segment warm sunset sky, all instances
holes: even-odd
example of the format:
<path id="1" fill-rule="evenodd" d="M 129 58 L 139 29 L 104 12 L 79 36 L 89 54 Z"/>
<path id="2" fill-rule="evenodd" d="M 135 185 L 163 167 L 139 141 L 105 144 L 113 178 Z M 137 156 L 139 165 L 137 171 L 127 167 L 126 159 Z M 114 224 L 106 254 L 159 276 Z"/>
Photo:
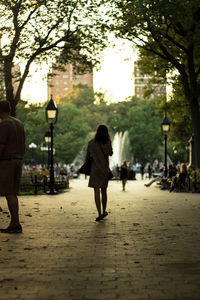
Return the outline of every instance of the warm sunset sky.
<path id="1" fill-rule="evenodd" d="M 130 42 L 119 40 L 114 48 L 110 47 L 104 51 L 101 66 L 101 70 L 97 71 L 94 71 L 94 90 L 96 91 L 100 90 L 106 91 L 106 94 L 110 100 L 115 101 L 123 100 L 127 97 L 133 95 L 133 82 L 132 78 L 133 66 L 133 62 L 136 57 L 133 53 Z M 48 69 L 44 64 L 38 71 L 34 65 L 31 69 L 32 77 L 26 81 L 22 94 L 22 98 L 31 102 L 42 102 L 47 100 L 47 88 L 46 81 L 43 79 L 48 71 Z"/>

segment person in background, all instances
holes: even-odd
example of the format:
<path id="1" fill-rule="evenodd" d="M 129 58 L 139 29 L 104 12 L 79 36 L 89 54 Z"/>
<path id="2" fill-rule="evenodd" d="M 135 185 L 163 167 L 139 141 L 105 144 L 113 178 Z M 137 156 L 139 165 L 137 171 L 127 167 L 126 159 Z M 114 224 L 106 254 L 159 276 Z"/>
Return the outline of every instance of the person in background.
<path id="1" fill-rule="evenodd" d="M 120 171 L 119 168 L 118 163 L 116 166 L 116 177 L 119 178 Z"/>
<path id="2" fill-rule="evenodd" d="M 98 212 L 98 216 L 95 220 L 98 222 L 105 218 L 108 214 L 106 210 L 107 204 L 107 191 L 109 176 L 109 163 L 108 156 L 111 156 L 113 153 L 111 142 L 108 131 L 107 127 L 104 125 L 99 125 L 96 131 L 95 137 L 89 141 L 87 149 L 86 160 L 90 157 L 92 157 L 92 162 L 90 175 L 88 187 L 94 188 L 94 195 L 96 206 Z M 102 210 L 101 208 L 102 205 Z M 103 209 L 103 214 L 102 212 Z"/>
<path id="3" fill-rule="evenodd" d="M 141 161 L 140 171 L 141 175 L 141 179 L 143 180 L 144 174 L 144 165 Z"/>
<path id="4" fill-rule="evenodd" d="M 150 162 L 148 166 L 148 171 L 149 179 L 151 179 L 152 175 L 152 168 L 150 164 Z"/>
<path id="5" fill-rule="evenodd" d="M 164 176 L 164 170 L 162 167 L 160 170 L 160 175 L 159 175 L 151 180 L 148 184 L 143 184 L 147 187 L 151 186 L 154 182 L 161 180 Z"/>
<path id="6" fill-rule="evenodd" d="M 10 102 L 2 100 L 0 103 L 0 118 L 3 120 L 0 124 L 0 194 L 6 197 L 9 210 L 11 218 L 9 226 L 5 229 L 0 229 L 0 232 L 5 233 L 22 233 L 22 227 L 19 220 L 19 210 L 18 199 L 17 195 L 19 191 L 20 179 L 22 171 L 22 161 L 24 156 L 25 150 L 25 138 L 24 127 L 21 121 L 15 118 L 11 117 L 11 113 Z"/>
<path id="7" fill-rule="evenodd" d="M 176 176 L 177 172 L 177 170 L 174 164 L 170 164 L 172 165 L 169 165 L 168 172 L 168 177 L 171 178 L 175 176 Z"/>
<path id="8" fill-rule="evenodd" d="M 175 176 L 172 178 L 171 188 L 170 186 L 170 192 L 172 192 L 174 190 L 181 190 L 181 188 L 184 188 L 186 183 L 187 173 L 187 165 L 184 163 L 182 163 L 180 167 L 180 173 L 179 173 Z"/>
<path id="9" fill-rule="evenodd" d="M 126 161 L 124 160 L 122 163 L 120 170 L 120 179 L 122 182 L 122 187 L 123 191 L 125 191 L 126 181 L 127 183 L 128 177 L 128 166 Z"/>

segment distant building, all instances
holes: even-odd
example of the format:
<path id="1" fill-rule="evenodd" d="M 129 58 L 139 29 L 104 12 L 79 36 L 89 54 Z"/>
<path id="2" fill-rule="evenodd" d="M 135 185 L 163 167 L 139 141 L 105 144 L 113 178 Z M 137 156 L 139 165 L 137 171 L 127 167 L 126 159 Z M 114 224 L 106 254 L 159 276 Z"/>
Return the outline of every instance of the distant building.
<path id="1" fill-rule="evenodd" d="M 135 96 L 139 98 L 144 98 L 144 91 L 145 87 L 147 87 L 149 82 L 152 77 L 148 75 L 142 75 L 140 71 L 138 66 L 137 62 L 138 61 L 134 62 L 133 80 L 134 82 L 134 96 Z M 150 94 L 150 98 L 152 98 L 166 94 L 166 85 L 164 84 L 153 84 L 153 91 L 151 95 Z"/>
<path id="2" fill-rule="evenodd" d="M 80 75 L 75 74 L 73 67 L 70 63 L 63 67 L 67 70 L 63 71 L 56 70 L 55 65 L 53 66 L 52 71 L 52 75 L 54 76 L 49 76 L 48 83 L 48 98 L 49 100 L 51 93 L 55 102 L 58 103 L 59 100 L 58 100 L 60 96 L 63 96 L 72 90 L 72 86 L 75 84 L 85 84 L 91 87 L 93 87 L 93 75 L 92 71 L 91 73 L 88 72 L 84 74 Z"/>

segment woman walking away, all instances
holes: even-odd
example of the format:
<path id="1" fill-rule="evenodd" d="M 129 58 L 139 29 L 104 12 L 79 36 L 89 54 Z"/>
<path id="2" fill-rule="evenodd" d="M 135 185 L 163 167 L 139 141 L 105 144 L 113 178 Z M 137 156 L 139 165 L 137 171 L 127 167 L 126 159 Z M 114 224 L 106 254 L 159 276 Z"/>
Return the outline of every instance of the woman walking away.
<path id="1" fill-rule="evenodd" d="M 122 186 L 124 192 L 125 190 L 125 186 L 128 179 L 128 166 L 126 162 L 127 161 L 123 161 L 120 169 L 120 180 L 122 180 Z"/>
<path id="2" fill-rule="evenodd" d="M 109 177 L 109 163 L 108 156 L 111 156 L 113 153 L 110 139 L 107 127 L 104 125 L 99 125 L 96 131 L 95 138 L 89 141 L 87 149 L 86 160 L 90 157 L 92 157 L 92 162 L 89 182 L 88 186 L 94 189 L 94 195 L 96 206 L 98 212 L 98 216 L 95 221 L 100 221 L 109 214 L 106 212 L 107 200 L 107 189 Z M 100 209 L 102 205 L 102 210 Z M 102 212 L 103 209 L 103 214 Z"/>

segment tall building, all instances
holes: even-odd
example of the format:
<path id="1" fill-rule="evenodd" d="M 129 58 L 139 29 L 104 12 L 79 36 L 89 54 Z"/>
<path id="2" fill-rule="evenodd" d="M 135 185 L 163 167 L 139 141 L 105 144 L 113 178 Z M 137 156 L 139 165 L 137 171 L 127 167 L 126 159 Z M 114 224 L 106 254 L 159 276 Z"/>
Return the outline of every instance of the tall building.
<path id="1" fill-rule="evenodd" d="M 64 95 L 71 91 L 74 84 L 79 84 L 79 83 L 88 85 L 89 86 L 93 87 L 93 75 L 92 71 L 91 73 L 88 72 L 84 74 L 80 75 L 75 74 L 73 67 L 71 64 L 67 64 L 65 67 L 64 65 L 65 71 L 62 71 L 56 70 L 55 65 L 52 68 L 52 76 L 49 76 L 48 83 L 48 98 L 50 98 L 51 93 L 53 98 L 56 103 L 60 102 L 59 101 L 59 97 Z"/>
<path id="2" fill-rule="evenodd" d="M 135 61 L 134 64 L 133 78 L 134 84 L 134 96 L 135 96 L 139 98 L 144 98 L 144 90 L 148 85 L 149 81 L 153 78 L 151 76 L 147 75 L 142 75 L 138 66 L 137 61 Z M 153 91 L 151 95 L 150 94 L 150 98 L 152 98 L 166 94 L 166 85 L 164 84 L 151 84 L 153 88 Z"/>

